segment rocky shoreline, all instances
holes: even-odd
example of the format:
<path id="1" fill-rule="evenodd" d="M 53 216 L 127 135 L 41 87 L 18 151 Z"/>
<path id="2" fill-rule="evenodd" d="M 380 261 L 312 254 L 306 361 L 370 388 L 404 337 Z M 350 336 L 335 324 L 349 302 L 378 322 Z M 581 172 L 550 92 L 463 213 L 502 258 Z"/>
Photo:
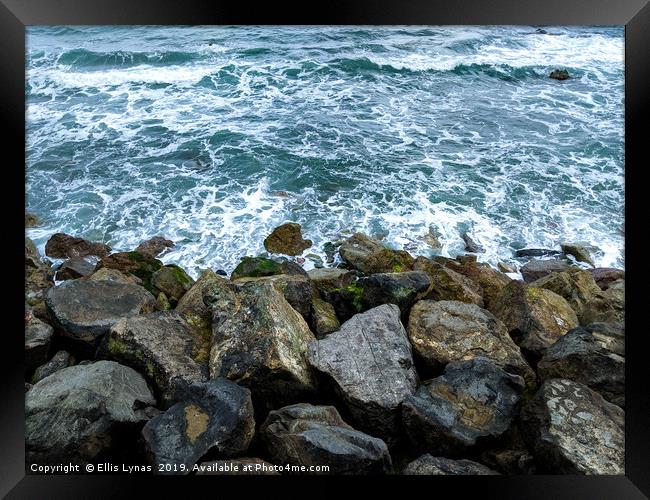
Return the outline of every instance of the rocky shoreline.
<path id="1" fill-rule="evenodd" d="M 456 258 L 412 256 L 407 251 L 392 249 L 358 232 L 324 249 L 338 266 L 303 270 L 301 254 L 312 246 L 297 223 L 277 227 L 263 242 L 270 255 L 245 257 L 229 277 L 207 269 L 196 281 L 178 266 L 161 262 L 157 257 L 175 244 L 159 235 L 128 252 L 113 252 L 108 246 L 61 233 L 52 236 L 45 247 L 46 257 L 66 260 L 53 266 L 26 237 L 26 303 L 25 316 L 26 464 L 48 464 L 128 463 L 158 474 L 278 474 L 277 466 L 301 466 L 287 473 L 315 473 L 311 466 L 329 466 L 329 474 L 624 474 L 625 359 L 624 336 L 624 270 L 594 267 L 587 248 L 563 243 L 562 250 L 524 249 L 516 255 L 528 261 L 518 270 L 504 264 L 497 269 L 477 260 L 481 247 L 464 234 L 468 254 Z"/>

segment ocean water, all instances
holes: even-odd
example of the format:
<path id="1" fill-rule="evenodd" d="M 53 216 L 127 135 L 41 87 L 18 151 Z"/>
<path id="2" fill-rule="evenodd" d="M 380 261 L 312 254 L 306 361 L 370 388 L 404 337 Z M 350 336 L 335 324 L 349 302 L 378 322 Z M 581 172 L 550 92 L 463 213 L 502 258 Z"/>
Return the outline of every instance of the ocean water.
<path id="1" fill-rule="evenodd" d="M 162 233 L 178 245 L 161 260 L 181 264 L 195 276 L 203 268 L 232 270 L 242 256 L 263 253 L 263 238 L 277 225 L 291 220 L 303 225 L 303 234 L 315 242 L 310 252 L 324 257 L 323 244 L 357 230 L 382 237 L 388 245 L 423 255 L 463 253 L 462 231 L 468 231 L 485 249 L 481 261 L 512 261 L 514 249 L 526 247 L 558 248 L 560 241 L 580 241 L 595 247 L 597 265 L 624 267 L 624 27 L 545 27 L 547 34 L 538 34 L 535 27 L 398 26 L 375 27 L 110 27 L 27 27 L 27 209 L 41 217 L 45 224 L 27 231 L 41 249 L 51 234 L 60 231 L 108 243 L 116 250 L 130 250 L 147 237 Z M 564 81 L 548 79 L 549 71 L 565 67 L 574 78 Z M 434 251 L 421 238 L 431 230 L 438 236 L 443 248 Z"/>

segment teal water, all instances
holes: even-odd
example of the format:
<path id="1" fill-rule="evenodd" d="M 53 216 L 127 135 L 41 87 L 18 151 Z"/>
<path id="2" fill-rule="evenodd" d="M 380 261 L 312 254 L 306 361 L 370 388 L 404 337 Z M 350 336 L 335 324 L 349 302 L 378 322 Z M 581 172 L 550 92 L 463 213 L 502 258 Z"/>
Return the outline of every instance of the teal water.
<path id="1" fill-rule="evenodd" d="M 597 265 L 624 267 L 624 31 L 622 27 L 546 27 L 547 34 L 537 34 L 534 27 L 29 27 L 27 31 L 27 208 L 44 219 L 44 225 L 28 231 L 41 250 L 51 234 L 60 231 L 106 242 L 118 250 L 132 249 L 140 240 L 161 233 L 178 243 L 162 260 L 186 266 L 194 275 L 203 268 L 232 270 L 241 256 L 264 252 L 262 240 L 277 224 L 296 220 L 316 245 L 308 251 L 324 256 L 321 245 L 352 229 L 383 236 L 388 244 L 427 256 L 433 252 L 421 238 L 431 228 L 443 243 L 442 254 L 454 256 L 464 250 L 460 232 L 468 230 L 485 249 L 484 261 L 511 260 L 514 248 L 555 247 L 563 240 L 581 241 L 597 247 Z M 560 82 L 546 77 L 555 68 L 566 68 L 574 78 Z"/>

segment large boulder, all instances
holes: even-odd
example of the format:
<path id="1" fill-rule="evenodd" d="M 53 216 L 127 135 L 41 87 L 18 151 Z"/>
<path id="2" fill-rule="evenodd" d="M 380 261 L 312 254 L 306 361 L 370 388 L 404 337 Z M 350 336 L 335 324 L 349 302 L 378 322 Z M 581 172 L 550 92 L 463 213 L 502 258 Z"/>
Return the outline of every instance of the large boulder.
<path id="1" fill-rule="evenodd" d="M 583 328 L 590 332 L 597 340 L 598 343 L 608 350 L 621 356 L 625 357 L 625 331 L 624 324 L 619 322 L 597 322 L 584 326 Z"/>
<path id="2" fill-rule="evenodd" d="M 362 311 L 363 305 L 361 298 L 364 291 L 357 286 L 357 272 L 339 268 L 326 268 L 322 269 L 315 269 L 308 272 L 309 277 L 321 298 L 332 306 L 339 321 L 346 321 L 355 314 Z"/>
<path id="3" fill-rule="evenodd" d="M 56 353 L 48 362 L 40 366 L 35 370 L 31 380 L 32 384 L 35 384 L 46 377 L 62 369 L 74 364 L 74 358 L 67 351 L 61 350 Z"/>
<path id="4" fill-rule="evenodd" d="M 74 257 L 63 262 L 57 269 L 55 273 L 55 279 L 60 281 L 65 280 L 76 279 L 91 275 L 94 271 L 95 265 L 80 257 Z"/>
<path id="5" fill-rule="evenodd" d="M 50 237 L 46 244 L 45 249 L 46 256 L 57 258 L 69 258 L 91 256 L 105 257 L 111 250 L 109 246 L 103 243 L 93 242 L 77 237 L 72 236 L 64 233 L 56 233 Z"/>
<path id="6" fill-rule="evenodd" d="M 415 353 L 432 368 L 438 368 L 451 362 L 472 359 L 478 356 L 486 357 L 496 365 L 509 372 L 520 375 L 530 384 L 535 382 L 535 374 L 523 357 L 519 348 L 511 338 L 505 325 L 488 311 L 475 305 L 456 301 L 434 301 L 424 300 L 416 303 L 410 313 L 407 331 Z"/>
<path id="7" fill-rule="evenodd" d="M 379 474 L 391 472 L 392 467 L 391 458 L 384 441 L 355 430 L 343 420 L 334 406 L 313 406 L 309 404 L 296 404 L 270 412 L 259 432 L 273 461 L 282 464 L 289 464 L 309 467 L 325 465 L 329 466 L 328 474 Z"/>
<path id="8" fill-rule="evenodd" d="M 149 255 L 134 251 L 129 252 L 122 252 L 114 253 L 102 258 L 97 264 L 95 269 L 98 270 L 105 268 L 115 269 L 126 274 L 132 274 L 141 280 L 144 288 L 152 292 L 152 278 L 154 273 L 160 269 L 163 265 L 161 261 Z"/>
<path id="9" fill-rule="evenodd" d="M 339 331 L 330 334 L 323 339 L 312 343 L 309 348 L 309 360 L 311 365 L 328 379 L 342 398 L 357 426 L 363 430 L 392 441 L 399 424 L 399 406 L 405 397 L 415 392 L 417 375 L 414 368 L 411 349 L 406 332 L 400 321 L 400 310 L 396 305 L 386 304 L 356 315 L 342 325 Z"/>
<path id="10" fill-rule="evenodd" d="M 312 269 L 307 272 L 308 276 L 312 281 L 318 292 L 326 299 L 327 294 L 333 291 L 349 285 L 355 281 L 356 277 L 354 273 L 348 270 L 339 268 L 322 268 L 320 269 Z"/>
<path id="11" fill-rule="evenodd" d="M 606 290 L 609 286 L 609 284 L 616 281 L 621 279 L 625 279 L 625 271 L 620 269 L 612 268 L 595 268 L 589 270 L 591 273 L 596 283 L 602 290 Z"/>
<path id="12" fill-rule="evenodd" d="M 212 320 L 213 342 L 210 357 L 210 377 L 224 377 L 248 387 L 255 388 L 254 396 L 272 407 L 298 401 L 303 395 L 311 393 L 315 388 L 315 380 L 307 362 L 307 346 L 315 338 L 304 319 L 287 301 L 282 293 L 270 282 L 262 280 L 244 283 L 236 286 L 236 291 L 222 286 L 212 286 L 204 295 L 204 301 L 212 307 L 213 316 Z"/>
<path id="13" fill-rule="evenodd" d="M 594 280 L 592 274 L 588 271 L 577 268 L 570 268 L 566 271 L 557 273 L 553 273 L 534 281 L 529 285 L 532 287 L 548 289 L 563 297 L 576 313 L 578 317 L 582 314 L 585 304 L 602 292 Z"/>
<path id="14" fill-rule="evenodd" d="M 217 378 L 187 388 L 185 400 L 174 405 L 165 412 L 151 419 L 141 431 L 147 458 L 155 467 L 154 471 L 164 474 L 188 474 L 196 463 L 208 452 L 224 457 L 236 456 L 246 451 L 254 435 L 255 425 L 250 391 L 222 378 Z M 170 465 L 161 470 L 157 469 L 161 465 Z"/>
<path id="15" fill-rule="evenodd" d="M 524 381 L 520 376 L 507 373 L 487 359 L 478 357 L 467 361 L 461 361 L 448 364 L 443 375 L 420 386 L 415 394 L 407 397 L 402 406 L 402 413 L 404 428 L 412 446 L 417 449 L 447 456 L 457 456 L 475 445 L 500 436 L 508 429 L 519 412 L 520 398 L 525 386 Z"/>
<path id="16" fill-rule="evenodd" d="M 104 280 L 130 284 L 135 284 L 142 285 L 142 280 L 131 274 L 126 274 L 116 269 L 102 268 L 98 270 L 93 272 L 87 279 L 97 281 L 104 281 Z"/>
<path id="17" fill-rule="evenodd" d="M 73 280 L 49 289 L 45 301 L 48 312 L 53 321 L 53 325 L 60 330 L 64 336 L 71 340 L 80 348 L 95 350 L 102 336 L 117 322 L 122 318 L 152 312 L 155 302 L 154 297 L 141 286 L 104 280 L 100 281 L 90 280 Z"/>
<path id="18" fill-rule="evenodd" d="M 414 267 L 415 270 L 426 272 L 430 278 L 430 288 L 422 297 L 426 299 L 437 300 L 455 300 L 469 303 L 473 303 L 481 307 L 484 305 L 481 289 L 475 282 L 468 278 L 447 267 L 441 263 L 424 257 L 419 257 L 415 260 Z"/>
<path id="19" fill-rule="evenodd" d="M 102 343 L 98 355 L 110 358 L 135 369 L 144 374 L 156 390 L 162 404 L 166 407 L 179 400 L 180 396 L 185 387 L 193 383 L 207 380 L 207 360 L 210 347 L 210 337 L 203 338 L 175 311 L 164 311 L 122 319 L 112 327 Z"/>
<path id="20" fill-rule="evenodd" d="M 35 317 L 31 312 L 26 315 L 25 322 L 25 339 L 24 361 L 26 370 L 30 371 L 47 361 L 54 330 L 50 325 Z"/>
<path id="21" fill-rule="evenodd" d="M 384 246 L 379 242 L 361 233 L 356 233 L 343 242 L 339 249 L 339 253 L 341 257 L 349 266 L 366 274 L 399 272 L 411 270 L 413 265 L 413 258 L 407 251 L 390 249 Z"/>
<path id="22" fill-rule="evenodd" d="M 564 298 L 549 290 L 531 287 L 520 281 L 512 281 L 495 300 L 492 313 L 504 323 L 513 339 L 523 351 L 538 359 L 547 347 L 551 345 L 569 330 L 578 326 L 578 319 L 575 313 Z"/>
<path id="23" fill-rule="evenodd" d="M 623 407 L 625 406 L 625 358 L 609 350 L 606 344 L 599 341 L 600 339 L 584 328 L 577 328 L 570 331 L 547 349 L 537 367 L 537 372 L 541 380 L 556 378 L 569 379 L 583 384 L 602 395 L 608 401 Z"/>
<path id="24" fill-rule="evenodd" d="M 560 245 L 564 254 L 573 256 L 578 262 L 583 262 L 595 267 L 593 260 L 589 251 L 585 246 L 575 243 L 564 243 Z"/>
<path id="25" fill-rule="evenodd" d="M 609 283 L 607 289 L 593 296 L 590 300 L 585 303 L 579 316 L 581 325 L 586 325 L 597 322 L 609 322 L 624 323 L 625 319 L 625 280 L 619 280 Z"/>
<path id="26" fill-rule="evenodd" d="M 400 309 L 402 316 L 407 316 L 414 302 L 429 289 L 431 282 L 428 273 L 421 271 L 409 271 L 398 273 L 378 273 L 358 279 L 356 285 L 361 291 L 360 299 L 364 310 L 370 309 L 383 304 L 396 304 Z"/>
<path id="27" fill-rule="evenodd" d="M 307 272 L 299 265 L 293 262 L 285 260 L 275 260 L 263 257 L 244 257 L 231 274 L 231 280 L 247 277 L 262 277 L 282 274 L 293 275 L 301 275 L 306 276 Z"/>
<path id="28" fill-rule="evenodd" d="M 293 256 L 300 255 L 306 249 L 312 246 L 312 241 L 303 239 L 301 232 L 301 226 L 296 223 L 285 223 L 275 228 L 269 236 L 263 242 L 265 249 L 270 252 Z"/>
<path id="29" fill-rule="evenodd" d="M 174 242 L 164 237 L 159 235 L 151 238 L 140 243 L 135 250 L 137 252 L 148 255 L 152 257 L 156 257 L 163 252 L 169 248 L 175 247 Z"/>
<path id="30" fill-rule="evenodd" d="M 194 284 L 194 280 L 180 267 L 174 264 L 170 264 L 162 267 L 153 273 L 151 279 L 152 293 L 156 296 L 163 292 L 172 306 L 175 306 L 187 291 L 191 289 Z"/>
<path id="31" fill-rule="evenodd" d="M 550 259 L 546 260 L 532 259 L 521 267 L 520 271 L 523 277 L 525 282 L 529 283 L 541 278 L 549 274 L 565 271 L 571 267 L 570 263 L 566 260 L 560 259 Z"/>
<path id="32" fill-rule="evenodd" d="M 39 381 L 25 395 L 26 428 L 25 433 L 27 462 L 45 464 L 92 462 L 110 451 L 124 435 L 137 435 L 139 428 L 148 418 L 144 407 L 155 404 L 155 400 L 143 377 L 132 369 L 111 361 L 98 361 L 94 363 L 64 368 Z"/>
<path id="33" fill-rule="evenodd" d="M 522 409 L 521 416 L 522 433 L 535 455 L 536 460 L 546 473 L 557 474 L 624 474 L 625 442 L 624 428 L 625 412 L 619 407 L 604 400 L 601 395 L 578 382 L 562 379 L 550 379 L 545 381 L 533 399 Z"/>
<path id="34" fill-rule="evenodd" d="M 482 263 L 478 263 L 474 260 L 460 256 L 456 259 L 445 262 L 446 267 L 464 276 L 469 279 L 478 286 L 486 309 L 490 309 L 492 304 L 503 288 L 509 284 L 512 279 L 505 274 L 494 269 L 487 264 Z"/>
<path id="35" fill-rule="evenodd" d="M 211 335 L 212 311 L 203 301 L 203 294 L 213 286 L 233 287 L 228 279 L 219 276 L 210 270 L 206 270 L 186 293 L 180 299 L 175 309 L 178 313 L 182 314 L 189 324 L 198 329 Z"/>
<path id="36" fill-rule="evenodd" d="M 197 475 L 280 475 L 275 465 L 258 458 L 250 457 L 243 457 L 235 459 L 228 459 L 205 462 L 194 466 L 193 469 Z"/>
<path id="37" fill-rule="evenodd" d="M 499 475 L 499 473 L 479 463 L 469 460 L 454 460 L 442 457 L 434 457 L 430 454 L 426 454 L 421 456 L 407 465 L 403 472 L 404 475 Z"/>

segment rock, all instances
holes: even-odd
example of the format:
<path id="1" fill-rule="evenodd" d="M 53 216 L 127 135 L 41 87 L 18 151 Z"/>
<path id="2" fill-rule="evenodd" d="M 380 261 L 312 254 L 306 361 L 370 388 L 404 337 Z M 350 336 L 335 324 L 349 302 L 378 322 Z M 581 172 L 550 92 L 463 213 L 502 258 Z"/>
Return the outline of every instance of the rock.
<path id="1" fill-rule="evenodd" d="M 399 272 L 411 270 L 413 265 L 413 256 L 402 250 L 393 250 L 385 247 L 377 241 L 361 233 L 356 233 L 352 236 L 343 242 L 339 249 L 339 253 L 342 259 L 350 266 L 366 274 Z"/>
<path id="2" fill-rule="evenodd" d="M 340 324 L 333 306 L 329 303 L 317 297 L 315 297 L 312 302 L 311 314 L 312 322 L 311 327 L 317 339 L 320 339 L 340 328 Z"/>
<path id="3" fill-rule="evenodd" d="M 422 237 L 422 240 L 434 250 L 437 250 L 443 247 L 438 237 L 432 228 L 429 228 L 428 232 Z"/>
<path id="4" fill-rule="evenodd" d="M 596 339 L 598 343 L 608 350 L 623 357 L 625 356 L 625 336 L 623 323 L 610 322 L 606 323 L 601 322 L 597 322 L 584 326 L 583 328 L 590 332 Z"/>
<path id="5" fill-rule="evenodd" d="M 585 325 L 597 322 L 604 322 L 625 323 L 625 280 L 619 280 L 610 283 L 606 290 L 594 295 L 590 300 L 585 303 L 579 316 L 580 324 Z"/>
<path id="6" fill-rule="evenodd" d="M 499 475 L 499 473 L 479 463 L 468 460 L 456 460 L 440 457 L 434 457 L 430 454 L 426 454 L 421 456 L 407 465 L 403 472 L 404 475 Z"/>
<path id="7" fill-rule="evenodd" d="M 535 374 L 523 357 L 519 348 L 510 337 L 505 325 L 489 312 L 475 305 L 456 301 L 437 301 L 424 300 L 416 303 L 412 309 L 409 318 L 407 332 L 415 353 L 431 367 L 438 368 L 451 362 L 472 359 L 478 356 L 485 357 L 504 370 L 522 376 L 531 386 L 535 380 Z"/>
<path id="8" fill-rule="evenodd" d="M 414 270 L 426 272 L 429 276 L 431 284 L 429 290 L 421 297 L 425 299 L 440 300 L 456 300 L 469 303 L 473 303 L 483 308 L 484 304 L 480 288 L 476 283 L 464 276 L 438 262 L 427 259 L 424 257 L 417 257 L 414 264 Z"/>
<path id="9" fill-rule="evenodd" d="M 456 456 L 479 443 L 502 435 L 509 427 L 518 414 L 520 397 L 524 389 L 524 381 L 520 376 L 507 373 L 485 358 L 478 357 L 470 360 L 454 362 L 447 365 L 443 375 L 432 380 L 419 387 L 415 394 L 407 397 L 402 405 L 402 413 L 404 429 L 413 447 L 450 456 Z"/>
<path id="10" fill-rule="evenodd" d="M 415 391 L 417 377 L 413 364 L 411 349 L 406 332 L 400 321 L 397 305 L 387 304 L 356 315 L 342 325 L 340 329 L 321 340 L 312 343 L 309 347 L 309 363 L 330 380 L 345 403 L 352 417 L 359 428 L 365 431 L 391 441 L 399 424 L 398 414 L 400 402 Z"/>
<path id="11" fill-rule="evenodd" d="M 173 264 L 169 264 L 162 267 L 153 273 L 151 278 L 152 292 L 156 296 L 162 292 L 169 300 L 171 305 L 176 305 L 182 297 L 193 285 L 194 281 L 183 269 L 178 266 Z"/>
<path id="12" fill-rule="evenodd" d="M 81 257 L 74 257 L 76 258 L 69 259 L 63 262 L 57 270 L 54 278 L 59 281 L 64 280 L 78 279 L 93 274 L 95 266 Z"/>
<path id="13" fill-rule="evenodd" d="M 25 320 L 25 344 L 24 359 L 26 371 L 29 371 L 46 362 L 48 358 L 49 351 L 54 330 L 50 325 L 31 315 Z"/>
<path id="14" fill-rule="evenodd" d="M 147 313 L 153 310 L 155 303 L 154 297 L 140 286 L 105 280 L 100 281 L 90 280 L 73 280 L 49 289 L 46 298 L 46 307 L 55 327 L 61 330 L 63 335 L 74 342 L 79 347 L 86 348 L 94 351 L 101 337 L 117 322 L 122 318 Z"/>
<path id="15" fill-rule="evenodd" d="M 34 385 L 46 377 L 62 369 L 74 364 L 74 359 L 67 351 L 61 350 L 56 353 L 48 362 L 36 368 L 31 381 Z"/>
<path id="16" fill-rule="evenodd" d="M 313 264 L 314 264 L 315 268 L 323 268 L 324 264 L 322 259 L 319 255 L 312 253 L 310 253 L 306 255 L 306 259 L 310 260 Z"/>
<path id="17" fill-rule="evenodd" d="M 271 411 L 259 431 L 268 451 L 274 462 L 283 464 L 287 463 L 306 467 L 328 465 L 330 470 L 326 474 L 383 474 L 392 471 L 392 463 L 387 446 L 384 441 L 355 430 L 343 420 L 334 406 L 314 406 L 304 403 L 285 407 L 275 411 Z"/>
<path id="18" fill-rule="evenodd" d="M 569 330 L 578 326 L 578 318 L 565 299 L 549 290 L 531 287 L 520 281 L 513 281 L 505 287 L 497 299 L 491 312 L 504 323 L 513 339 L 525 354 L 529 354 L 538 359 L 544 353 L 545 349 L 556 341 Z"/>
<path id="19" fill-rule="evenodd" d="M 562 243 L 561 246 L 563 252 L 567 255 L 572 255 L 579 262 L 584 262 L 594 267 L 596 267 L 592 259 L 589 251 L 583 246 L 578 244 L 572 243 Z"/>
<path id="20" fill-rule="evenodd" d="M 204 462 L 194 467 L 197 475 L 281 475 L 277 471 L 275 465 L 258 458 L 243 457 L 241 458 L 226 460 L 219 460 L 208 462 Z"/>
<path id="21" fill-rule="evenodd" d="M 487 264 L 480 264 L 475 261 L 467 259 L 468 256 L 460 256 L 455 260 L 448 260 L 444 265 L 448 268 L 466 277 L 478 286 L 478 290 L 483 299 L 484 307 L 490 309 L 494 301 L 506 285 L 513 281 L 508 276 L 492 268 Z"/>
<path id="22" fill-rule="evenodd" d="M 334 268 L 325 268 L 321 269 L 314 269 L 307 272 L 308 276 L 312 281 L 320 294 L 325 295 L 333 290 L 345 287 L 355 281 L 355 277 L 354 273 L 346 269 Z"/>
<path id="23" fill-rule="evenodd" d="M 370 309 L 383 304 L 394 304 L 398 306 L 403 316 L 407 316 L 413 303 L 429 289 L 431 280 L 426 272 L 420 271 L 409 271 L 400 273 L 377 273 L 357 280 L 356 285 L 361 291 L 360 299 L 364 310 Z"/>
<path id="24" fill-rule="evenodd" d="M 199 459 L 210 451 L 223 457 L 236 456 L 247 451 L 255 431 L 255 424 L 250 391 L 222 378 L 216 378 L 206 382 L 188 387 L 186 395 L 187 399 L 174 405 L 164 413 L 153 418 L 142 428 L 142 434 L 148 459 L 155 467 L 156 472 L 164 474 L 188 474 Z M 169 470 L 158 472 L 158 464 L 170 464 L 174 466 Z"/>
<path id="25" fill-rule="evenodd" d="M 132 369 L 111 361 L 98 361 L 94 363 L 64 368 L 43 379 L 33 386 L 25 395 L 25 420 L 26 459 L 28 463 L 50 464 L 91 462 L 108 452 L 117 445 L 121 436 L 137 433 L 141 424 L 148 418 L 143 408 L 149 405 L 155 405 L 155 400 L 144 379 Z"/>
<path id="26" fill-rule="evenodd" d="M 113 325 L 99 349 L 98 354 L 131 367 L 141 372 L 154 387 L 159 400 L 166 407 L 179 400 L 184 388 L 193 383 L 207 380 L 207 359 L 210 347 L 210 338 L 203 338 L 175 311 L 166 311 L 125 318 Z"/>
<path id="27" fill-rule="evenodd" d="M 152 291 L 152 284 L 151 282 L 153 274 L 163 266 L 162 262 L 148 255 L 134 251 L 132 252 L 120 252 L 109 255 L 101 259 L 96 266 L 96 271 L 105 268 L 115 269 L 126 274 L 132 274 L 142 280 L 142 286 L 147 290 Z"/>
<path id="28" fill-rule="evenodd" d="M 33 386 L 32 384 L 25 382 L 24 386 L 25 388 L 25 393 L 29 391 Z"/>
<path id="29" fill-rule="evenodd" d="M 100 257 L 106 256 L 111 250 L 109 246 L 102 243 L 92 242 L 87 240 L 62 233 L 56 233 L 50 237 L 46 244 L 45 249 L 45 254 L 50 257 L 57 258 L 66 258 L 83 257 L 92 255 Z"/>
<path id="30" fill-rule="evenodd" d="M 520 268 L 520 270 L 525 282 L 529 283 L 541 278 L 552 273 L 562 272 L 567 270 L 570 268 L 570 264 L 564 260 L 557 259 L 545 260 L 533 259 Z"/>
<path id="31" fill-rule="evenodd" d="M 465 251 L 473 253 L 480 253 L 484 252 L 484 248 L 473 240 L 468 233 L 463 233 L 462 238 L 465 243 Z"/>
<path id="32" fill-rule="evenodd" d="M 565 80 L 570 78 L 568 71 L 564 70 L 560 70 L 556 69 L 557 70 L 553 70 L 549 75 L 549 78 L 559 80 Z"/>
<path id="33" fill-rule="evenodd" d="M 360 300 L 360 291 L 355 284 L 357 279 L 354 273 L 347 270 L 336 268 L 313 269 L 307 273 L 319 294 L 324 300 L 332 305 L 339 321 L 345 321 L 362 310 L 363 306 Z"/>
<path id="34" fill-rule="evenodd" d="M 41 221 L 39 217 L 33 213 L 25 212 L 25 227 L 28 228 L 39 226 L 41 223 Z"/>
<path id="35" fill-rule="evenodd" d="M 133 275 L 129 274 L 125 274 L 115 269 L 106 268 L 102 268 L 92 273 L 88 278 L 89 280 L 100 281 L 105 280 L 118 282 L 120 283 L 135 284 L 142 285 L 142 280 Z"/>
<path id="36" fill-rule="evenodd" d="M 625 279 L 625 271 L 620 269 L 610 268 L 595 268 L 589 270 L 592 274 L 596 283 L 602 290 L 606 290 L 610 283 L 621 279 Z"/>
<path id="37" fill-rule="evenodd" d="M 517 271 L 516 267 L 513 266 L 509 264 L 503 262 L 499 262 L 497 265 L 499 271 L 503 272 L 504 273 L 516 273 Z"/>
<path id="38" fill-rule="evenodd" d="M 557 378 L 568 379 L 582 384 L 599 393 L 608 401 L 622 407 L 625 407 L 625 358 L 608 350 L 606 345 L 602 344 L 597 337 L 584 328 L 577 328 L 570 331 L 548 348 L 537 366 L 537 371 L 541 380 Z"/>
<path id="39" fill-rule="evenodd" d="M 547 34 L 549 33 L 545 30 L 540 28 L 537 28 L 535 32 L 537 34 Z"/>
<path id="40" fill-rule="evenodd" d="M 213 286 L 204 295 L 204 301 L 211 306 L 213 314 L 212 321 L 213 343 L 210 356 L 210 376 L 227 378 L 255 390 L 254 396 L 270 407 L 295 402 L 315 389 L 315 380 L 307 363 L 307 345 L 316 339 L 301 315 L 291 307 L 281 292 L 270 282 L 261 280 L 236 285 L 237 291 L 220 286 Z"/>
<path id="41" fill-rule="evenodd" d="M 156 257 L 163 252 L 169 248 L 173 248 L 175 246 L 174 242 L 164 237 L 159 235 L 144 241 L 139 244 L 135 251 L 140 253 L 145 254 L 151 257 Z"/>
<path id="42" fill-rule="evenodd" d="M 566 271 L 550 274 L 531 283 L 530 287 L 542 288 L 550 290 L 563 297 L 579 317 L 582 314 L 585 304 L 602 292 L 595 282 L 590 272 L 576 268 L 570 268 Z"/>
<path id="43" fill-rule="evenodd" d="M 278 261 L 262 257 L 244 257 L 235 269 L 231 274 L 230 279 L 234 280 L 245 277 L 260 277 L 277 275 L 281 274 L 296 275 L 307 275 L 306 271 L 299 265 L 289 261 Z"/>
<path id="44" fill-rule="evenodd" d="M 173 309 L 166 295 L 162 292 L 160 292 L 157 297 L 156 299 L 155 310 L 158 311 L 165 311 Z"/>
<path id="45" fill-rule="evenodd" d="M 227 287 L 232 287 L 230 281 L 217 275 L 210 270 L 205 270 L 193 285 L 181 298 L 176 306 L 175 310 L 182 315 L 190 325 L 211 336 L 212 312 L 210 308 L 204 304 L 203 298 L 203 294 L 214 285 L 219 285 Z"/>
<path id="46" fill-rule="evenodd" d="M 520 249 L 515 251 L 515 257 L 519 258 L 524 257 L 531 257 L 554 256 L 558 256 L 562 254 L 562 252 L 557 250 L 550 249 L 530 248 L 525 249 Z"/>
<path id="47" fill-rule="evenodd" d="M 287 223 L 276 227 L 268 237 L 263 241 L 266 251 L 293 256 L 300 255 L 306 249 L 312 246 L 312 241 L 303 239 L 301 232 L 301 226 L 296 223 Z"/>
<path id="48" fill-rule="evenodd" d="M 509 449 L 487 450 L 481 454 L 481 460 L 491 467 L 506 475 L 530 475 L 536 473 L 536 466 L 534 458 L 525 448 L 519 448 L 515 449 Z"/>
<path id="49" fill-rule="evenodd" d="M 32 306 L 37 307 L 41 306 L 43 301 L 45 292 L 54 284 L 48 272 L 50 266 L 43 261 L 33 241 L 25 236 L 25 301 Z"/>
<path id="50" fill-rule="evenodd" d="M 580 383 L 563 379 L 550 379 L 545 381 L 536 395 L 522 410 L 521 419 L 522 433 L 544 472 L 555 474 L 624 474 L 624 426 L 625 412 L 619 407 L 604 400 L 599 394 Z"/>

